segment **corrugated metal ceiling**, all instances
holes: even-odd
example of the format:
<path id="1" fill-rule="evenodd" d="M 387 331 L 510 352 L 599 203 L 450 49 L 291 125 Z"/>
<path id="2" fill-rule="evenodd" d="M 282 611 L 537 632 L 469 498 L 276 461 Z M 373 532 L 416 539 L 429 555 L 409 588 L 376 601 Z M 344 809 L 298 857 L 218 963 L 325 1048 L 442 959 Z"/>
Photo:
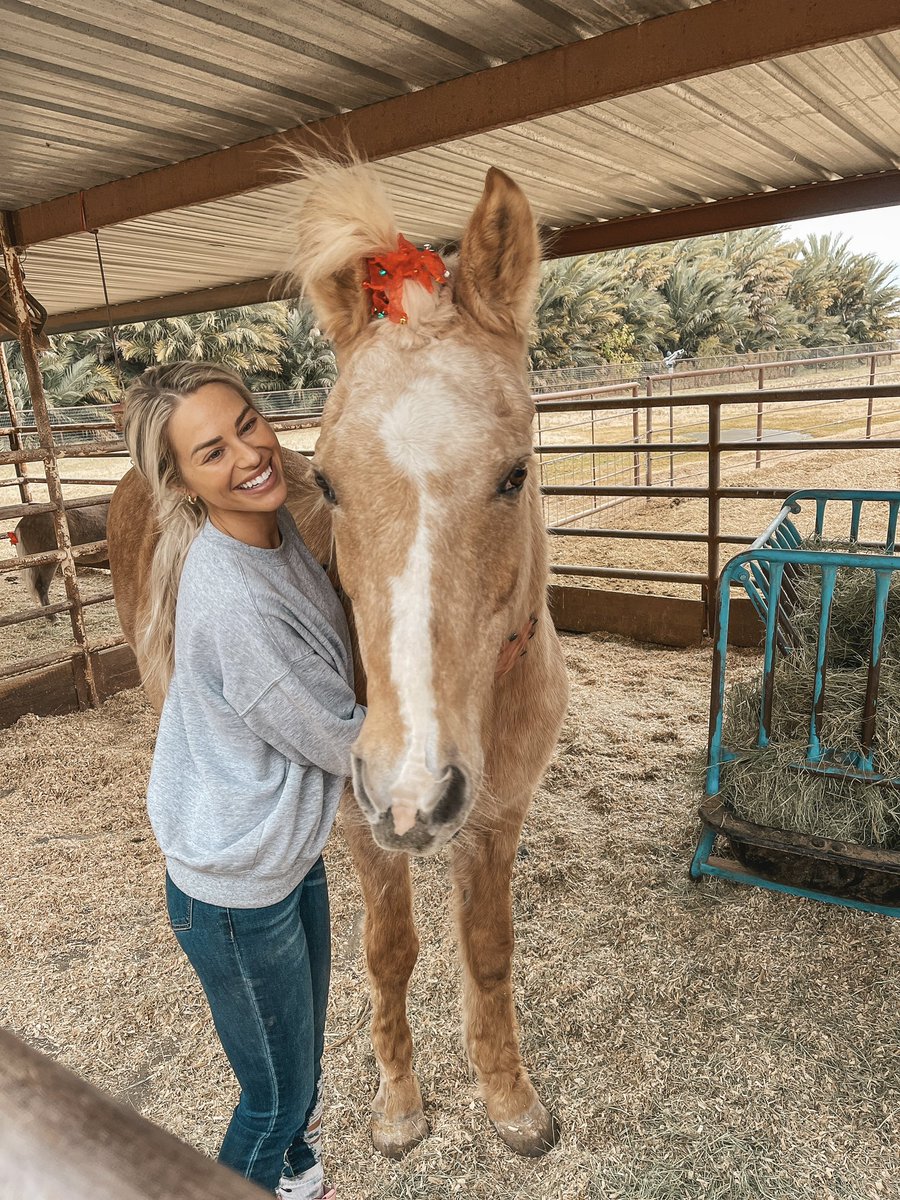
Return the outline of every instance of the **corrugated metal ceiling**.
<path id="1" fill-rule="evenodd" d="M 719 74 L 385 160 L 377 165 L 394 196 L 401 225 L 409 237 L 436 240 L 456 236 L 477 198 L 486 169 L 493 164 L 506 169 L 522 183 L 541 218 L 552 228 L 616 217 L 900 166 L 900 79 L 890 66 L 900 54 L 900 32 Z M 112 303 L 275 274 L 283 268 L 290 224 L 303 184 L 283 184 L 237 197 L 134 220 L 101 230 L 100 239 Z M 29 287 L 52 313 L 99 306 L 103 299 L 93 238 L 77 235 L 32 247 L 25 258 Z"/>
<path id="2" fill-rule="evenodd" d="M 708 0 L 568 0 L 564 5 L 548 0 L 417 0 L 299 3 L 292 0 L 96 0 L 0 0 L 3 36 L 0 51 L 0 162 L 0 208 L 14 209 L 286 129 L 337 112 L 355 108 L 647 19 L 698 6 Z"/>
<path id="3" fill-rule="evenodd" d="M 3 23 L 0 136 L 0 207 L 21 207 L 248 140 L 342 109 L 351 109 L 642 20 L 701 6 L 688 0 L 454 0 L 364 0 L 360 4 L 326 0 L 317 5 L 261 0 L 96 0 L 88 14 L 78 0 L 0 0 Z M 707 75 L 394 157 L 377 164 L 394 196 L 403 232 L 421 241 L 458 235 L 490 165 L 504 167 L 522 183 L 547 226 L 564 227 L 900 167 L 900 31 Z M 112 304 L 275 275 L 283 268 L 291 218 L 303 184 L 292 183 L 122 222 L 99 231 Z M 103 297 L 93 237 L 74 235 L 30 247 L 25 260 L 28 287 L 53 315 L 98 307 Z"/>

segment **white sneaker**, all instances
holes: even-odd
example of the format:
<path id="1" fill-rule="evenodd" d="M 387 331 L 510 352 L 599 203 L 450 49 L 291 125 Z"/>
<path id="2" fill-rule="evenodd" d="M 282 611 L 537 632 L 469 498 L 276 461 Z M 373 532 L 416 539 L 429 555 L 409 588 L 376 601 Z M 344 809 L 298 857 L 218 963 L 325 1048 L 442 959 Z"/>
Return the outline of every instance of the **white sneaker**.
<path id="1" fill-rule="evenodd" d="M 277 1200 L 335 1200 L 336 1194 L 333 1188 L 328 1188 L 324 1181 L 323 1167 L 318 1163 L 299 1176 L 289 1176 L 282 1175 L 276 1193 Z"/>

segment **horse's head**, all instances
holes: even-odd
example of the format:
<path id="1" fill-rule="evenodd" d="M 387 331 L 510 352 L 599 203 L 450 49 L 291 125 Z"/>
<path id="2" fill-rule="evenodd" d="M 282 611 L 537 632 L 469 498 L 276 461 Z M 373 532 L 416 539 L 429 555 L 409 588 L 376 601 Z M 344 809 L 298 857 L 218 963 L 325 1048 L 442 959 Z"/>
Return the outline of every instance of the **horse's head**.
<path id="1" fill-rule="evenodd" d="M 315 166 L 301 218 L 293 269 L 337 351 L 341 373 L 327 403 L 314 461 L 324 500 L 330 507 L 340 581 L 352 604 L 367 681 L 368 715 L 354 750 L 353 779 L 357 799 L 381 846 L 426 855 L 447 842 L 466 820 L 484 771 L 483 735 L 516 678 L 494 679 L 501 649 L 544 601 L 546 554 L 532 444 L 533 405 L 525 377 L 526 345 L 539 271 L 539 239 L 530 206 L 518 186 L 499 170 L 490 171 L 455 258 L 442 261 L 407 250 L 405 263 L 422 266 L 433 286 L 414 281 L 397 264 L 398 231 L 373 167 Z M 384 318 L 384 297 L 362 285 L 371 280 L 398 288 Z"/>

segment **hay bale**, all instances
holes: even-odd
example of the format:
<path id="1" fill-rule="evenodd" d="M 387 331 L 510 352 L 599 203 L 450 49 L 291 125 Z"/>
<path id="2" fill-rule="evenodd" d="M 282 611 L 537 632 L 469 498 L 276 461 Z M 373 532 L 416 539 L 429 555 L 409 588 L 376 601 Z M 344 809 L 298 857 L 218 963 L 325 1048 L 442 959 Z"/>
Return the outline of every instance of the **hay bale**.
<path id="1" fill-rule="evenodd" d="M 796 577 L 797 602 L 789 614 L 798 644 L 776 663 L 770 745 L 764 749 L 755 748 L 759 719 L 762 676 L 733 683 L 726 696 L 724 744 L 740 758 L 723 766 L 720 796 L 736 815 L 762 825 L 888 849 L 900 849 L 900 789 L 887 782 L 877 783 L 797 769 L 806 759 L 815 672 L 821 592 L 822 568 L 808 567 Z M 861 752 L 860 732 L 871 644 L 875 585 L 874 572 L 848 566 L 837 571 L 826 660 L 825 703 L 818 731 L 821 744 L 837 756 Z M 874 772 L 890 776 L 900 775 L 900 578 L 893 579 L 889 590 L 874 744 Z M 851 544 L 807 541 L 804 548 L 856 550 Z"/>

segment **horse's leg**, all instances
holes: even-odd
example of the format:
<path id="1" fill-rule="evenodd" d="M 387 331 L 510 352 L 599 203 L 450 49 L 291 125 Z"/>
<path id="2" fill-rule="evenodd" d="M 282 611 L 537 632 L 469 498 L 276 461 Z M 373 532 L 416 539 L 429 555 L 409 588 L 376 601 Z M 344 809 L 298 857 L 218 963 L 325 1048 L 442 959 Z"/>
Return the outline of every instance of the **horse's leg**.
<path id="1" fill-rule="evenodd" d="M 520 812 L 505 812 L 505 819 L 489 818 L 482 825 L 476 812 L 454 846 L 452 866 L 455 903 L 463 968 L 464 1037 L 469 1060 L 476 1073 L 489 1116 L 502 1139 L 517 1153 L 538 1156 L 556 1144 L 560 1132 L 554 1118 L 542 1104 L 521 1062 L 511 983 L 511 964 L 514 941 L 510 889 L 512 871 L 525 805 Z"/>
<path id="2" fill-rule="evenodd" d="M 45 606 L 50 605 L 50 587 L 57 570 L 57 563 L 53 563 L 33 568 L 28 573 L 32 576 L 30 589 L 38 605 Z M 58 623 L 60 614 L 52 614 L 45 618 L 50 623 Z"/>
<path id="3" fill-rule="evenodd" d="M 375 843 L 350 789 L 343 796 L 344 829 L 364 893 L 365 909 L 364 945 L 373 1007 L 371 1030 L 374 1051 L 379 1065 L 380 1083 L 373 1105 L 372 1138 L 376 1149 L 389 1158 L 400 1158 L 429 1133 L 423 1110 L 420 1087 L 412 1066 L 412 1038 L 406 1011 L 407 986 L 420 948 L 413 920 L 411 887 L 408 857 L 400 853 L 383 851 Z"/>

